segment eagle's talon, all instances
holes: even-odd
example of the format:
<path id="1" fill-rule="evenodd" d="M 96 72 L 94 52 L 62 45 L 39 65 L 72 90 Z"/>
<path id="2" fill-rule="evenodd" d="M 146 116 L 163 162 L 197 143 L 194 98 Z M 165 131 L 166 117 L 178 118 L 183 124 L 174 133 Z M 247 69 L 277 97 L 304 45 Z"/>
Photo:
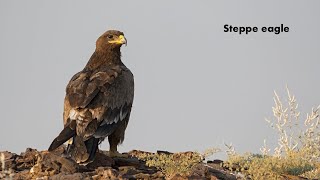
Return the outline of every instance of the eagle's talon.
<path id="1" fill-rule="evenodd" d="M 128 158 L 129 157 L 128 154 L 124 154 L 120 153 L 117 151 L 108 151 L 106 152 L 107 156 L 108 156 L 112 158 Z"/>

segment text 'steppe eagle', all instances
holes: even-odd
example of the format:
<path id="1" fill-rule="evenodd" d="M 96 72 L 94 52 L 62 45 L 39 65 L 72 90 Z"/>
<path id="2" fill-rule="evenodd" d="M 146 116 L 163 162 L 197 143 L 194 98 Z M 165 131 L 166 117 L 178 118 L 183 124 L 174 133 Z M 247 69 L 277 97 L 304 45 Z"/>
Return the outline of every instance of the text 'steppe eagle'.
<path id="1" fill-rule="evenodd" d="M 68 141 L 68 145 L 67 152 L 77 163 L 86 164 L 93 161 L 99 144 L 107 137 L 109 142 L 110 147 L 109 156 L 117 156 L 121 155 L 117 151 L 117 146 L 123 142 L 126 128 L 129 120 L 134 94 L 134 82 L 133 75 L 129 69 L 122 63 L 120 49 L 122 45 L 127 43 L 123 33 L 115 30 L 109 30 L 99 37 L 96 43 L 96 47 L 95 51 L 86 65 L 83 70 L 75 74 L 71 79 L 66 88 L 66 94 L 64 102 L 64 112 L 63 116 L 64 128 L 58 136 L 53 141 L 48 150 L 52 151 L 64 143 Z"/>

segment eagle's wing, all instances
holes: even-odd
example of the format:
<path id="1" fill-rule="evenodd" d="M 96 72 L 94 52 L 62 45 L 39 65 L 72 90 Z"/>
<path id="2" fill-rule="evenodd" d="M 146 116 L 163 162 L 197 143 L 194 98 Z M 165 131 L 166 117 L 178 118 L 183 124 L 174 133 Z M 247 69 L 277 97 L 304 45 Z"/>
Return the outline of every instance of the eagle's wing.
<path id="1" fill-rule="evenodd" d="M 74 75 L 67 86 L 66 91 L 66 98 L 68 99 L 69 103 L 72 108 L 86 108 L 87 106 L 97 94 L 98 92 L 108 86 L 110 86 L 119 75 L 120 72 L 121 74 L 121 69 L 118 67 L 114 67 L 116 68 L 100 70 L 92 72 L 93 71 L 83 71 L 78 73 Z"/>
<path id="2" fill-rule="evenodd" d="M 77 120 L 77 135 L 81 134 L 81 132 L 86 131 L 87 136 L 91 136 L 97 128 L 100 125 L 116 123 L 120 120 L 123 120 L 129 111 L 127 106 L 131 107 L 133 99 L 133 77 L 131 72 L 124 66 L 114 66 L 116 67 L 98 70 L 92 73 L 86 72 L 81 73 L 68 84 L 67 91 L 67 96 L 71 109 L 68 117 L 72 120 Z M 97 123 L 90 123 L 96 118 Z M 82 129 L 87 128 L 89 129 Z"/>
<path id="3" fill-rule="evenodd" d="M 105 137 L 111 134 L 117 127 L 117 122 L 124 120 L 130 113 L 133 100 L 133 82 L 133 76 L 129 69 L 124 66 L 114 66 L 116 67 L 97 70 L 93 72 L 85 71 L 80 72 L 74 75 L 67 86 L 66 91 L 64 119 L 65 125 L 65 129 L 69 128 L 73 121 L 76 121 L 76 126 L 75 130 L 77 135 L 84 137 L 84 140 L 88 139 L 93 135 L 96 137 Z M 70 134 L 61 133 L 55 140 L 60 141 L 54 143 L 54 147 L 50 147 L 49 149 L 53 150 L 66 141 L 67 137 L 59 137 L 62 136 L 70 136 Z"/>

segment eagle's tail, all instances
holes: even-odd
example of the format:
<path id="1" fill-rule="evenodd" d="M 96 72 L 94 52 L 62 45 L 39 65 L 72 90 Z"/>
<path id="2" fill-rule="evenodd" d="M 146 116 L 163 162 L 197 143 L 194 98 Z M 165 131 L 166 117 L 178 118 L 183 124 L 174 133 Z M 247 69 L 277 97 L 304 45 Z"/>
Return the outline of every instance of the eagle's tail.
<path id="1" fill-rule="evenodd" d="M 53 141 L 48 149 L 49 151 L 53 151 L 54 150 L 67 141 L 68 141 L 67 154 L 69 155 L 78 163 L 85 165 L 91 162 L 95 159 L 96 152 L 97 152 L 100 139 L 101 138 L 98 138 L 92 137 L 87 140 L 84 141 L 82 137 L 76 135 L 76 121 L 71 121 L 71 123 L 67 125 Z"/>
<path id="2" fill-rule="evenodd" d="M 52 151 L 54 150 L 64 143 L 68 140 L 76 135 L 76 133 L 75 129 L 76 123 L 75 121 L 71 121 L 60 133 L 53 141 L 48 149 L 48 151 Z"/>

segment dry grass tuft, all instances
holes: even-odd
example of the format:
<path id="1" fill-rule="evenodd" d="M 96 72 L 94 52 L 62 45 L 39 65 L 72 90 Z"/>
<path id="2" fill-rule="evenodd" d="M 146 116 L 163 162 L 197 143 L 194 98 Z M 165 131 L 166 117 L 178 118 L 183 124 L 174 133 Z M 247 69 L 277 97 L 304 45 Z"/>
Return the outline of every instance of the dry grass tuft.
<path id="1" fill-rule="evenodd" d="M 266 141 L 264 141 L 264 146 L 260 149 L 262 154 L 260 155 L 249 153 L 243 155 L 237 154 L 233 146 L 231 145 L 226 145 L 227 147 L 228 160 L 223 165 L 233 171 L 241 171 L 248 177 L 252 179 L 280 179 L 285 175 L 290 175 L 301 176 L 310 179 L 320 179 L 320 132 L 319 123 L 320 119 L 319 114 L 320 105 L 316 108 L 312 108 L 311 113 L 307 114 L 303 124 L 301 120 L 297 102 L 295 96 L 291 94 L 287 87 L 287 102 L 285 105 L 276 92 L 274 92 L 274 99 L 275 105 L 272 107 L 274 118 L 266 120 L 270 125 L 278 134 L 278 146 L 270 153 L 271 149 L 267 145 Z"/>

